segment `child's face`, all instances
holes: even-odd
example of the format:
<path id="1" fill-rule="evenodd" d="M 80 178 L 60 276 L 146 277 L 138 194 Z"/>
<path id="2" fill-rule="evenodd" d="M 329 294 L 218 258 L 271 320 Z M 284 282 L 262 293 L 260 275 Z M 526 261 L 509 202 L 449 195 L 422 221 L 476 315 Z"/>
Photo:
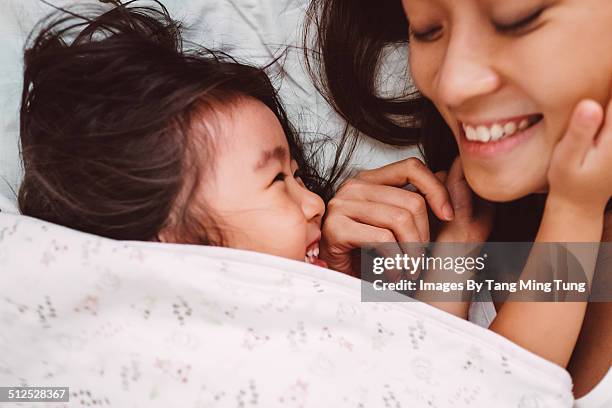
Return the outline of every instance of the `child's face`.
<path id="1" fill-rule="evenodd" d="M 411 26 L 410 63 L 412 76 L 417 86 L 436 106 L 452 130 L 458 144 L 467 180 L 478 194 L 492 201 L 509 201 L 547 188 L 547 171 L 554 148 L 564 133 L 573 109 L 584 98 L 594 99 L 604 106 L 608 104 L 612 87 L 612 0 L 402 0 Z M 530 128 L 513 133 L 514 128 L 521 128 L 521 122 Z"/>
<path id="2" fill-rule="evenodd" d="M 296 163 L 289 155 L 289 146 L 280 123 L 272 111 L 259 101 L 244 98 L 234 106 L 217 116 L 217 132 L 221 137 L 215 143 L 215 166 L 203 189 L 207 203 L 215 215 L 225 241 L 229 247 L 250 250 L 317 264 L 324 266 L 315 256 L 308 256 L 314 252 L 318 255 L 318 244 L 321 237 L 321 222 L 325 207 L 321 198 L 307 189 L 296 174 L 298 170 Z"/>

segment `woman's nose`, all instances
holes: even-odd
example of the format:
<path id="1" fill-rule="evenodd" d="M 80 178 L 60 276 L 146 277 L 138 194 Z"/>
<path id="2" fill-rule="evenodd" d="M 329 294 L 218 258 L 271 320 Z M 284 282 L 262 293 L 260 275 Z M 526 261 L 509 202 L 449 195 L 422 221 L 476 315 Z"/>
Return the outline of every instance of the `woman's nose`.
<path id="1" fill-rule="evenodd" d="M 446 52 L 438 73 L 437 84 L 439 101 L 450 108 L 458 108 L 473 98 L 491 93 L 499 87 L 501 81 L 499 76 L 491 63 L 491 57 L 488 44 L 483 38 L 472 33 L 459 33 L 451 35 Z"/>

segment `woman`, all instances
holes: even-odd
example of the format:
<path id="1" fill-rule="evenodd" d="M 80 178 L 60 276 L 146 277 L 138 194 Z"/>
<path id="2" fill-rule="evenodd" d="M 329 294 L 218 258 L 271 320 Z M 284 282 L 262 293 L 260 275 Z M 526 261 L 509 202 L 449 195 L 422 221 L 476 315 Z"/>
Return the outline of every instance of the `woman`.
<path id="1" fill-rule="evenodd" d="M 612 5 L 608 0 L 521 0 L 510 2 L 499 0 L 398 0 L 379 3 L 366 0 L 313 0 L 310 9 L 311 27 L 315 27 L 319 59 L 310 60 L 310 70 L 321 75 L 320 88 L 334 107 L 356 130 L 387 143 L 398 145 L 421 143 L 425 161 L 432 172 L 447 171 L 459 154 L 467 183 L 479 197 L 497 203 L 489 241 L 533 241 L 540 220 L 545 199 L 546 176 L 553 150 L 567 128 L 572 113 L 582 99 L 592 99 L 605 109 L 610 103 L 612 80 Z M 612 360 L 612 325 L 609 318 L 612 308 L 611 303 L 591 303 L 569 369 L 574 379 L 576 397 L 585 394 L 604 376 Z M 377 89 L 376 74 L 385 46 L 408 42 L 410 49 L 409 64 L 412 81 L 418 90 L 401 98 L 381 98 Z M 401 192 L 363 196 L 364 186 L 372 177 L 368 175 L 340 190 L 338 197 L 379 201 L 381 208 L 392 208 Z M 338 264 L 346 263 L 351 245 L 342 237 L 327 241 L 327 248 L 338 260 Z M 418 179 L 439 197 L 441 186 L 424 168 L 413 164 L 416 174 L 408 177 Z M 411 211 L 413 231 L 428 230 L 421 205 L 402 206 Z M 344 230 L 351 228 L 352 242 L 368 241 L 365 228 L 352 221 Z M 398 237 L 383 211 L 379 211 L 369 225 L 389 229 Z M 612 241 L 612 215 L 608 204 L 603 241 Z M 429 240 L 429 231 L 418 234 L 417 239 Z M 435 210 L 442 207 L 425 194 Z M 375 170 L 377 181 L 381 182 L 381 170 Z M 396 173 L 407 169 L 395 166 Z M 342 219 L 352 218 L 348 211 Z M 416 197 L 405 201 L 418 202 Z M 477 210 L 473 218 L 478 221 Z"/>

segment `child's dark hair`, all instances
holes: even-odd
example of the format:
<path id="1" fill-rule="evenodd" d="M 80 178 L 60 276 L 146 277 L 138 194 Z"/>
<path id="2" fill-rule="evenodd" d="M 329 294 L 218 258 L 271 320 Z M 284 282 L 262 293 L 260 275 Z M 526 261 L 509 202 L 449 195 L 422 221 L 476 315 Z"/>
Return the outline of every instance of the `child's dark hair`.
<path id="1" fill-rule="evenodd" d="M 302 170 L 305 186 L 328 200 L 332 189 L 307 160 L 303 146 L 290 123 L 265 70 L 238 63 L 227 54 L 200 47 L 190 50 L 184 49 L 180 24 L 172 20 L 165 7 L 137 7 L 130 2 L 110 8 L 100 5 L 79 12 L 63 9 L 44 20 L 31 36 L 24 54 L 25 70 L 20 116 L 21 153 L 25 172 L 18 196 L 21 213 L 79 230 L 121 240 L 155 240 L 161 229 L 170 228 L 175 232 L 177 242 L 200 244 L 219 244 L 219 234 L 210 235 L 215 222 L 199 193 L 201 177 L 212 170 L 214 163 L 214 144 L 206 134 L 195 137 L 190 135 L 197 120 L 214 117 L 215 112 L 243 98 L 254 98 L 272 110 L 284 129 L 292 155 Z"/>

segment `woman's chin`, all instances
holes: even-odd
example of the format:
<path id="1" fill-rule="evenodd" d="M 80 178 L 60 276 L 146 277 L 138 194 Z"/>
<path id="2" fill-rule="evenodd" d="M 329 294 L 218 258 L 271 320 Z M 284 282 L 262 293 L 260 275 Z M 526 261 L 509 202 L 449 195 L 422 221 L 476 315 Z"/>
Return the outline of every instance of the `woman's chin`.
<path id="1" fill-rule="evenodd" d="M 537 182 L 527 183 L 523 179 L 521 183 L 501 180 L 497 181 L 489 179 L 480 181 L 478 177 L 472 179 L 466 173 L 466 178 L 470 186 L 476 195 L 488 201 L 501 203 L 514 201 L 532 194 L 542 193 L 546 193 L 548 189 L 546 178 Z"/>
<path id="2" fill-rule="evenodd" d="M 497 202 L 501 203 L 506 202 L 510 202 L 521 198 L 527 195 L 526 193 L 522 195 L 507 191 L 491 191 L 488 189 L 483 190 L 475 190 L 475 193 L 480 197 L 488 201 L 493 202 Z"/>

